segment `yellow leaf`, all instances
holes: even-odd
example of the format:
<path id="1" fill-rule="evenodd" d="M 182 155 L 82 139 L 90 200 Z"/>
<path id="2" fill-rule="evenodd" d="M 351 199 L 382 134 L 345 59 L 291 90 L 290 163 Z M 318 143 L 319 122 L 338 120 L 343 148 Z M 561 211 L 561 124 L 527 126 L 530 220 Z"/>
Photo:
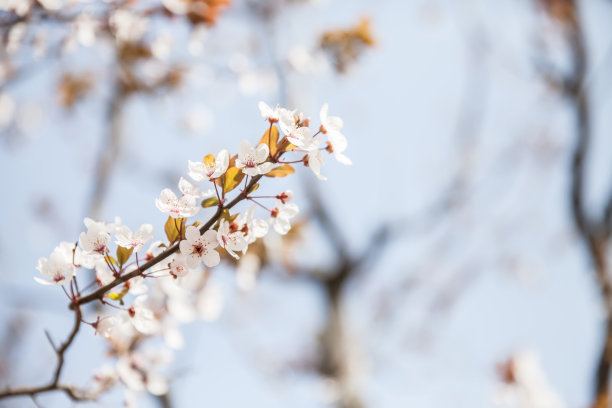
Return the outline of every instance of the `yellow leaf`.
<path id="1" fill-rule="evenodd" d="M 237 187 L 244 178 L 244 174 L 240 168 L 232 167 L 226 171 L 223 182 L 223 190 L 224 194 L 228 193 Z"/>
<path id="2" fill-rule="evenodd" d="M 118 245 L 116 253 L 117 257 L 117 260 L 120 266 L 123 266 L 129 259 L 133 252 L 134 248 L 129 249 L 119 246 Z"/>
<path id="3" fill-rule="evenodd" d="M 165 225 L 164 229 L 167 237 L 171 245 L 180 238 L 180 230 L 184 229 L 185 218 L 180 218 L 174 219 L 176 218 L 169 217 Z"/>
<path id="4" fill-rule="evenodd" d="M 291 165 L 287 164 L 284 164 L 284 165 L 274 168 L 269 172 L 264 175 L 267 177 L 284 177 L 288 175 L 292 174 L 296 171 L 294 169 Z"/>
<path id="5" fill-rule="evenodd" d="M 263 143 L 269 146 L 269 151 L 271 158 L 275 155 L 278 150 L 277 146 L 278 142 L 279 134 L 278 128 L 275 126 L 270 126 L 266 131 L 260 140 L 260 143 Z"/>

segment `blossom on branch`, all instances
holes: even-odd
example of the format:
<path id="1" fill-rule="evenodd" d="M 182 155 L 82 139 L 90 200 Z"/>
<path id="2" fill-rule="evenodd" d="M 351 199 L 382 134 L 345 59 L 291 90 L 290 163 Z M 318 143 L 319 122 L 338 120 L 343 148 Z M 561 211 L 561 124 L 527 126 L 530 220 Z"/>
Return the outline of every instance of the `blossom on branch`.
<path id="1" fill-rule="evenodd" d="M 40 271 L 42 275 L 50 279 L 42 279 L 38 277 L 34 278 L 36 282 L 46 285 L 63 285 L 71 281 L 75 273 L 75 268 L 72 261 L 74 244 L 64 242 L 54 249 L 49 258 L 40 258 L 37 263 L 36 268 Z"/>
<path id="2" fill-rule="evenodd" d="M 269 155 L 269 147 L 265 144 L 261 143 L 254 148 L 252 146 L 248 141 L 244 140 L 239 144 L 238 158 L 236 161 L 236 168 L 242 168 L 243 173 L 250 176 L 255 176 L 268 173 L 272 169 L 273 164 L 266 161 Z"/>
<path id="3" fill-rule="evenodd" d="M 103 255 L 107 252 L 107 246 L 110 240 L 110 227 L 101 222 L 97 222 L 89 218 L 85 218 L 84 223 L 88 229 L 87 232 L 82 232 L 79 237 L 79 244 L 85 253 L 92 253 Z"/>
<path id="4" fill-rule="evenodd" d="M 280 208 L 278 206 L 272 210 L 271 215 L 272 219 L 271 220 L 274 224 L 274 228 L 277 233 L 284 235 L 288 233 L 291 228 L 290 221 L 293 218 L 299 213 L 299 207 L 295 204 L 287 204 Z"/>
<path id="5" fill-rule="evenodd" d="M 193 180 L 200 182 L 212 180 L 221 176 L 226 172 L 229 165 L 229 152 L 224 149 L 219 152 L 215 158 L 210 155 L 205 157 L 203 161 L 197 162 L 188 161 L 189 175 Z"/>
<path id="6" fill-rule="evenodd" d="M 328 150 L 333 153 L 337 161 L 343 164 L 348 165 L 352 164 L 352 161 L 342 153 L 346 150 L 348 144 L 345 136 L 340 131 L 343 126 L 343 122 L 340 117 L 332 116 L 328 116 L 328 105 L 327 103 L 322 106 L 320 113 L 321 126 L 320 131 L 328 136 Z"/>
<path id="7" fill-rule="evenodd" d="M 196 214 L 200 208 L 196 203 L 196 199 L 191 195 L 185 195 L 178 199 L 172 190 L 166 188 L 161 192 L 160 196 L 156 201 L 156 205 L 159 210 L 165 214 L 173 218 L 187 218 Z"/>
<path id="8" fill-rule="evenodd" d="M 258 106 L 262 117 L 270 122 L 271 124 L 279 122 L 282 108 L 278 105 L 274 108 L 271 107 L 264 102 L 260 101 Z"/>
<path id="9" fill-rule="evenodd" d="M 120 227 L 116 233 L 116 244 L 120 246 L 128 249 L 133 248 L 134 252 L 139 252 L 143 247 L 146 242 L 150 241 L 153 237 L 154 230 L 152 224 L 144 224 L 134 233 L 126 226 Z"/>
<path id="10" fill-rule="evenodd" d="M 185 232 L 185 239 L 180 242 L 179 247 L 181 252 L 185 257 L 186 263 L 189 268 L 194 269 L 203 261 L 207 267 L 213 267 L 219 264 L 220 260 L 220 255 L 215 249 L 218 245 L 216 237 L 216 232 L 212 230 L 208 230 L 201 235 L 198 229 L 193 226 L 188 226 Z"/>
<path id="11" fill-rule="evenodd" d="M 222 247 L 235 259 L 239 259 L 239 256 L 234 252 L 246 250 L 248 245 L 242 232 L 237 230 L 237 227 L 231 227 L 236 224 L 231 224 L 226 220 L 221 220 L 216 236 L 219 244 Z"/>
<path id="12" fill-rule="evenodd" d="M 183 195 L 190 195 L 197 199 L 210 196 L 214 194 L 214 192 L 211 188 L 203 192 L 200 189 L 200 188 L 191 183 L 187 180 L 185 178 L 181 177 L 178 184 L 179 189 Z"/>

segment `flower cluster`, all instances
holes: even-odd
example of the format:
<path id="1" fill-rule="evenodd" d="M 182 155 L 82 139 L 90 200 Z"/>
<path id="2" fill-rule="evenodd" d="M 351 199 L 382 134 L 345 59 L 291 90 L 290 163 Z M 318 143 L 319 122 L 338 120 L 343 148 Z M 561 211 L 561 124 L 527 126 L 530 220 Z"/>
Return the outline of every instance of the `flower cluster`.
<path id="1" fill-rule="evenodd" d="M 263 177 L 273 178 L 285 177 L 294 173 L 293 164 L 300 163 L 309 167 L 319 179 L 326 179 L 321 173 L 325 152 L 332 154 L 340 163 L 351 164 L 345 153 L 347 142 L 341 131 L 343 123 L 340 118 L 329 116 L 327 104 L 322 107 L 320 114 L 321 124 L 315 131 L 309 127 L 310 119 L 299 113 L 277 106 L 273 108 L 262 102 L 258 106 L 269 127 L 256 145 L 245 140 L 241 142 L 235 155 L 225 149 L 215 154 L 208 154 L 200 161 L 188 161 L 188 179 L 181 177 L 178 183 L 179 196 L 170 188 L 163 189 L 155 202 L 157 209 L 168 216 L 164 229 L 167 242 L 153 241 L 154 229 L 150 224 L 143 225 L 134 232 L 117 218 L 113 223 L 98 222 L 87 218 L 83 221 L 87 230 L 81 233 L 76 244 L 62 242 L 49 257 L 38 260 L 37 268 L 44 277 L 35 280 L 44 285 L 62 285 L 74 308 L 79 310 L 82 304 L 96 300 L 112 308 L 99 314 L 89 323 L 111 346 L 112 355 L 116 356 L 116 366 L 104 369 L 96 377 L 96 385 L 105 389 L 119 380 L 131 392 L 147 391 L 154 394 L 163 394 L 167 389 L 167 383 L 160 371 L 169 358 L 153 361 L 146 357 L 151 352 L 141 350 L 140 345 L 147 337 L 162 336 L 170 348 L 181 347 L 182 338 L 177 328 L 179 322 L 192 321 L 196 316 L 209 321 L 220 313 L 220 295 L 208 280 L 209 268 L 214 268 L 224 259 L 230 262 L 240 260 L 239 270 L 254 262 L 247 253 L 249 246 L 272 231 L 285 236 L 299 212 L 298 206 L 292 202 L 293 193 L 288 191 L 267 195 L 256 195 Z M 95 278 L 89 285 L 81 286 L 76 281 L 87 278 L 78 273 L 79 267 L 95 271 Z M 190 220 L 204 209 L 216 210 L 205 222 Z M 252 203 L 242 212 L 230 212 L 243 200 Z M 88 295 L 80 292 L 92 288 Z M 273 200 L 271 206 L 264 200 Z"/>

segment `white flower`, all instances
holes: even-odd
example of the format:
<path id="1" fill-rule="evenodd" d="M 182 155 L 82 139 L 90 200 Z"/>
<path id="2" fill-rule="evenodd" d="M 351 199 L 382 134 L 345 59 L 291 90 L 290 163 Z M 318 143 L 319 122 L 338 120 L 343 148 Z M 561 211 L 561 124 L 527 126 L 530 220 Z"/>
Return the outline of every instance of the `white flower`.
<path id="1" fill-rule="evenodd" d="M 105 285 L 111 283 L 115 278 L 114 274 L 109 268 L 106 262 L 100 258 L 99 259 L 95 266 L 96 279 L 99 285 Z"/>
<path id="2" fill-rule="evenodd" d="M 156 205 L 159 210 L 173 218 L 187 218 L 193 216 L 199 211 L 200 207 L 196 205 L 196 199 L 191 195 L 185 195 L 178 199 L 171 189 L 163 189 L 159 197 L 156 201 Z"/>
<path id="3" fill-rule="evenodd" d="M 88 229 L 87 232 L 82 232 L 79 237 L 79 244 L 85 253 L 96 253 L 104 256 L 107 251 L 107 246 L 110 240 L 109 226 L 101 222 L 97 222 L 89 218 L 85 218 L 84 223 Z"/>
<path id="4" fill-rule="evenodd" d="M 161 368 L 171 362 L 172 358 L 170 351 L 165 349 L 149 349 L 144 352 L 137 351 L 121 356 L 117 363 L 117 374 L 128 389 L 139 392 L 145 390 L 154 395 L 162 395 L 168 392 L 168 385 L 167 381 L 159 372 Z"/>
<path id="5" fill-rule="evenodd" d="M 115 243 L 120 246 L 128 249 L 133 248 L 136 253 L 140 251 L 143 248 L 144 244 L 153 238 L 153 226 L 149 224 L 144 224 L 133 234 L 131 230 L 126 226 L 120 227 L 116 233 L 116 239 Z"/>
<path id="6" fill-rule="evenodd" d="M 247 245 L 251 244 L 258 238 L 264 237 L 268 233 L 269 226 L 265 220 L 253 218 L 256 206 L 254 204 L 248 211 L 242 214 L 236 219 L 236 223 L 240 232 L 244 234 L 244 238 Z M 247 248 L 246 244 L 243 253 L 246 253 Z"/>
<path id="7" fill-rule="evenodd" d="M 267 160 L 269 153 L 269 147 L 265 144 L 259 144 L 255 149 L 248 141 L 244 140 L 239 145 L 238 159 L 236 161 L 236 168 L 243 168 L 243 171 L 246 175 L 255 176 L 268 173 L 272 168 L 273 164 L 265 161 Z"/>
<path id="8" fill-rule="evenodd" d="M 340 131 L 343 125 L 343 122 L 341 118 L 333 116 L 328 116 L 328 105 L 327 103 L 322 106 L 320 113 L 321 127 L 321 133 L 327 134 L 331 152 L 333 152 L 335 157 L 338 162 L 348 165 L 352 164 L 352 161 L 342 153 L 347 149 L 347 141 L 344 135 Z"/>
<path id="9" fill-rule="evenodd" d="M 202 260 L 207 267 L 213 267 L 219 264 L 220 260 L 220 254 L 214 249 L 218 245 L 215 231 L 209 230 L 201 235 L 198 229 L 193 226 L 188 226 L 185 232 L 185 239 L 178 244 L 181 252 L 185 257 L 187 266 L 192 269 L 196 268 Z"/>
<path id="10" fill-rule="evenodd" d="M 521 351 L 501 366 L 503 378 L 503 382 L 495 394 L 494 399 L 495 405 L 531 408 L 531 407 L 544 408 L 565 408 L 567 405 L 560 397 L 550 384 L 538 360 L 537 355 L 530 351 Z"/>
<path id="11" fill-rule="evenodd" d="M 103 317 L 98 317 L 98 321 L 95 324 L 95 329 L 97 333 L 108 339 L 112 336 L 117 327 L 121 323 L 121 319 L 116 316 L 111 315 Z"/>
<path id="12" fill-rule="evenodd" d="M 145 306 L 145 303 L 147 299 L 147 295 L 141 295 L 136 298 L 132 306 L 128 309 L 128 313 L 131 319 L 131 321 L 135 329 L 144 334 L 152 334 L 158 331 L 160 326 L 152 310 Z"/>
<path id="13" fill-rule="evenodd" d="M 179 189 L 183 195 L 190 195 L 197 199 L 197 198 L 201 198 L 211 196 L 215 192 L 211 189 L 204 192 L 200 191 L 199 187 L 198 187 L 191 183 L 187 180 L 181 177 L 178 184 Z"/>
<path id="14" fill-rule="evenodd" d="M 316 148 L 308 151 L 307 160 L 306 160 L 308 165 L 315 175 L 321 180 L 327 180 L 327 177 L 321 175 L 321 168 L 324 162 L 324 156 L 320 149 Z"/>
<path id="15" fill-rule="evenodd" d="M 289 202 L 293 199 L 293 193 L 291 190 L 287 190 L 276 196 L 277 200 L 278 199 L 283 203 L 281 204 L 285 204 Z"/>
<path id="16" fill-rule="evenodd" d="M 229 152 L 224 149 L 219 152 L 216 159 L 197 162 L 188 161 L 189 175 L 194 180 L 199 182 L 212 180 L 221 176 L 226 172 L 229 165 Z"/>
<path id="17" fill-rule="evenodd" d="M 291 227 L 290 220 L 296 216 L 299 212 L 297 205 L 293 204 L 287 204 L 280 208 L 276 208 L 272 210 L 272 217 L 274 221 L 274 227 L 275 231 L 282 235 L 284 235 L 288 233 Z"/>
<path id="18" fill-rule="evenodd" d="M 313 138 L 313 132 L 308 126 L 302 126 L 298 127 L 293 112 L 283 109 L 281 113 L 280 124 L 281 129 L 286 138 L 294 145 L 307 150 L 314 147 L 316 145 L 318 148 L 319 141 Z"/>
<path id="19" fill-rule="evenodd" d="M 75 273 L 75 268 L 72 262 L 72 249 L 75 245 L 64 242 L 54 249 L 49 258 L 40 258 L 37 263 L 36 268 L 40 271 L 42 275 L 51 279 L 43 279 L 36 277 L 34 278 L 38 283 L 46 285 L 63 285 L 71 281 Z"/>
<path id="20" fill-rule="evenodd" d="M 246 249 L 248 245 L 241 231 L 236 230 L 232 232 L 230 224 L 227 220 L 221 220 L 218 230 L 217 235 L 217 239 L 221 247 L 225 248 L 230 255 L 236 259 L 239 259 L 239 256 L 233 251 L 242 251 Z"/>
<path id="21" fill-rule="evenodd" d="M 171 275 L 176 278 L 185 276 L 189 270 L 185 256 L 182 254 L 177 254 L 174 258 L 169 264 L 170 272 Z"/>
<path id="22" fill-rule="evenodd" d="M 96 393 L 101 393 L 109 390 L 114 387 L 117 380 L 117 374 L 114 368 L 110 366 L 106 365 L 98 369 L 94 375 L 93 380 L 93 388 Z"/>
<path id="23" fill-rule="evenodd" d="M 277 104 L 275 108 L 272 108 L 264 102 L 260 101 L 258 105 L 260 112 L 262 117 L 269 121 L 270 123 L 274 123 L 279 122 L 281 109 Z"/>

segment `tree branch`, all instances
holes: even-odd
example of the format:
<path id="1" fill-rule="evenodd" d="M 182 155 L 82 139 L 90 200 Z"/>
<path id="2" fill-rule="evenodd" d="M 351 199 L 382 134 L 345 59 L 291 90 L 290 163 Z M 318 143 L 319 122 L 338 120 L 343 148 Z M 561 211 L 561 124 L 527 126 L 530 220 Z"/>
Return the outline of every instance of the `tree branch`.
<path id="1" fill-rule="evenodd" d="M 178 242 L 173 245 L 152 259 L 140 266 L 140 268 L 118 277 L 111 282 L 99 288 L 88 295 L 77 298 L 74 302 L 70 303 L 69 308 L 74 309 L 76 306 L 85 304 L 97 300 L 101 300 L 108 291 L 143 273 L 178 251 L 179 246 Z M 200 233 L 203 233 L 212 227 L 221 215 L 224 209 L 229 210 L 241 201 L 246 198 L 246 192 L 261 179 L 261 175 L 252 178 L 246 189 L 237 196 L 227 205 L 218 207 L 216 212 L 205 224 L 200 227 Z"/>
<path id="2" fill-rule="evenodd" d="M 66 341 L 58 348 L 54 347 L 51 343 L 57 356 L 57 364 L 52 378 L 48 384 L 36 387 L 28 387 L 8 388 L 0 392 L 0 399 L 21 396 L 29 396 L 33 397 L 36 395 L 53 391 L 62 391 L 71 399 L 77 401 L 82 401 L 91 400 L 97 398 L 97 394 L 68 385 L 59 382 L 62 371 L 65 361 L 65 354 L 68 349 L 73 343 L 81 326 L 81 319 L 82 315 L 80 307 L 75 307 L 74 312 L 75 318 L 73 327 Z"/>
<path id="3" fill-rule="evenodd" d="M 606 322 L 605 335 L 597 366 L 595 381 L 593 407 L 602 408 L 607 407 L 610 399 L 610 380 L 612 364 L 612 280 L 609 274 L 606 250 L 609 243 L 610 218 L 612 218 L 612 195 L 605 207 L 601 217 L 594 219 L 588 215 L 585 206 L 585 177 L 588 152 L 591 140 L 591 123 L 588 91 L 585 86 L 588 59 L 587 55 L 586 42 L 575 1 L 571 0 L 566 0 L 566 5 L 571 11 L 571 17 L 561 21 L 567 29 L 569 45 L 572 53 L 573 71 L 570 77 L 563 81 L 565 94 L 573 105 L 576 123 L 576 141 L 572 156 L 570 172 L 571 184 L 570 193 L 572 213 L 575 225 L 580 233 L 587 248 L 590 259 L 594 267 L 597 281 L 606 313 Z"/>

